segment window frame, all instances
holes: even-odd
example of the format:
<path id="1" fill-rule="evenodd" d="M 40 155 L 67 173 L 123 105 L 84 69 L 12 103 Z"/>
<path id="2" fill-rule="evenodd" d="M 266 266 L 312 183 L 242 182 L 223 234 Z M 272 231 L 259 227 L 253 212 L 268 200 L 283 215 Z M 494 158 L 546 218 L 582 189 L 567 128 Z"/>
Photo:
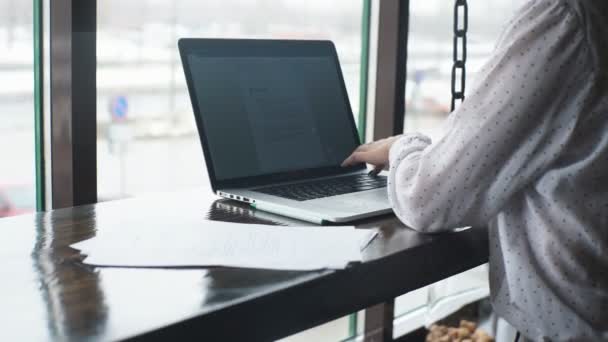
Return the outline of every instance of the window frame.
<path id="1" fill-rule="evenodd" d="M 88 204 L 97 203 L 96 132 L 96 19 L 97 0 L 34 0 L 34 43 L 35 77 L 36 173 L 37 210 L 41 211 Z"/>

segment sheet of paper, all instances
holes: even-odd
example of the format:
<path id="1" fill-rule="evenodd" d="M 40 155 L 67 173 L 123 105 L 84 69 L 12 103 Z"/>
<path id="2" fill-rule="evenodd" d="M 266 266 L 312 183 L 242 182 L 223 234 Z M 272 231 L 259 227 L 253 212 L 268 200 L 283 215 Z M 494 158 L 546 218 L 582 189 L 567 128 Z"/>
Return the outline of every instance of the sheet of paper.
<path id="1" fill-rule="evenodd" d="M 228 223 L 212 221 L 204 221 L 199 224 L 179 225 L 160 225 L 138 229 L 115 229 L 99 233 L 94 238 L 71 245 L 87 256 L 83 263 L 100 266 L 145 267 L 208 267 L 217 266 L 290 270 L 340 269 L 346 267 L 350 262 L 361 262 L 361 250 L 373 237 L 376 232 L 368 230 L 358 230 L 353 227 L 284 227 Z"/>

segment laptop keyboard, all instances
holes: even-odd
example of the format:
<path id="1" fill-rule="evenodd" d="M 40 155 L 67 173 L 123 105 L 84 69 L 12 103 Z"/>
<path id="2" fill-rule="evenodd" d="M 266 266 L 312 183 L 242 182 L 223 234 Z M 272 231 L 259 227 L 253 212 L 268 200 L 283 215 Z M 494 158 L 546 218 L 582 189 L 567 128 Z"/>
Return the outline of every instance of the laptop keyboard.
<path id="1" fill-rule="evenodd" d="M 303 201 L 351 193 L 381 188 L 386 186 L 386 176 L 370 176 L 366 174 L 358 174 L 356 175 L 324 179 L 298 183 L 267 187 L 255 189 L 255 191 L 280 197 L 299 201 Z"/>

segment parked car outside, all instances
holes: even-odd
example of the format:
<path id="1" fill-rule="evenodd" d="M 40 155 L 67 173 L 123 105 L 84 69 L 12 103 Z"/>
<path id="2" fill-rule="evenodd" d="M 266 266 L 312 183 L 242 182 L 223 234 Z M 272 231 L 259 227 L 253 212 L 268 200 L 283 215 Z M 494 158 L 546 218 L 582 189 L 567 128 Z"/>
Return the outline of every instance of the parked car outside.
<path id="1" fill-rule="evenodd" d="M 23 214 L 35 211 L 35 191 L 32 185 L 24 184 L 0 184 L 0 218 Z"/>

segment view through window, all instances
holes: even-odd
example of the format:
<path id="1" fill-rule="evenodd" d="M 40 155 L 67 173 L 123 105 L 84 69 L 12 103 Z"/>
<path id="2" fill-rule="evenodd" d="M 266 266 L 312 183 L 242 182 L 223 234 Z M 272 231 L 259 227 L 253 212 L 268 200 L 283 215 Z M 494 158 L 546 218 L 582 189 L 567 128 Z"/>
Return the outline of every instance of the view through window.
<path id="1" fill-rule="evenodd" d="M 212 38 L 328 39 L 335 42 L 354 115 L 358 117 L 361 41 L 362 1 L 344 0 L 207 0 L 179 0 L 173 1 L 143 0 L 137 1 L 105 0 L 98 2 L 98 94 L 98 192 L 100 201 L 122 198 L 149 192 L 168 191 L 198 187 L 210 189 L 204 159 L 197 132 L 177 47 L 177 40 L 183 37 Z M 345 318 L 291 337 L 290 341 L 306 341 L 315 340 L 334 341 L 343 340 L 349 336 L 349 320 Z"/>
<path id="2" fill-rule="evenodd" d="M 204 160 L 196 129 L 177 47 L 177 40 L 182 37 L 217 38 L 274 38 L 297 39 L 327 39 L 335 41 L 355 118 L 358 113 L 359 74 L 360 70 L 362 2 L 349 0 L 332 1 L 316 0 L 301 1 L 291 0 L 219 0 L 207 1 L 187 0 L 169 1 L 147 0 L 128 2 L 117 0 L 98 1 L 98 172 L 100 200 L 114 199 L 147 192 L 166 191 L 200 186 L 209 187 Z"/>
<path id="3" fill-rule="evenodd" d="M 425 1 L 411 1 L 411 11 L 408 52 L 408 66 L 407 75 L 405 131 L 420 131 L 436 138 L 439 133 L 437 128 L 450 111 L 453 31 L 453 21 L 454 1 L 427 0 Z M 525 0 L 468 0 L 469 22 L 467 38 L 467 92 L 471 86 L 478 70 L 488 58 L 493 50 L 499 35 L 510 17 Z"/>
<path id="4" fill-rule="evenodd" d="M 10 0 L 0 0 L 0 59 L 0 146 L 2 146 L 0 160 L 0 218 L 35 211 L 35 167 L 34 118 L 33 23 L 33 12 L 32 1 Z"/>

